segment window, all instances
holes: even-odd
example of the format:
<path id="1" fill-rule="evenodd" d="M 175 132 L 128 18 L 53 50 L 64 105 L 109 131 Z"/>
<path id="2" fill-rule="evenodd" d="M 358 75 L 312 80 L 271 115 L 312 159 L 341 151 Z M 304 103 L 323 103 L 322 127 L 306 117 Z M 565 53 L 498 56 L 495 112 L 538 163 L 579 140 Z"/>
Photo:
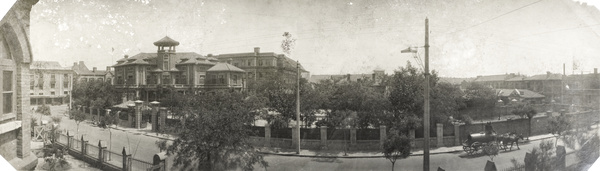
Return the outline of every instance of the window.
<path id="1" fill-rule="evenodd" d="M 224 75 L 219 75 L 218 77 L 219 81 L 219 84 L 225 84 L 225 80 L 223 76 Z"/>
<path id="2" fill-rule="evenodd" d="M 251 60 L 247 60 L 247 66 L 252 66 L 252 61 Z"/>
<path id="3" fill-rule="evenodd" d="M 69 91 L 64 91 L 63 94 L 68 95 L 69 93 Z"/>
<path id="4" fill-rule="evenodd" d="M 204 75 L 200 75 L 198 80 L 198 84 L 203 85 L 205 82 L 205 76 Z"/>
<path id="5" fill-rule="evenodd" d="M 64 80 L 63 81 L 63 88 L 68 88 L 69 86 L 69 80 L 68 82 L 67 77 L 63 77 L 66 79 Z"/>
<path id="6" fill-rule="evenodd" d="M 263 60 L 258 60 L 259 64 L 257 65 L 262 66 L 263 66 Z"/>
<path id="7" fill-rule="evenodd" d="M 82 78 L 82 82 L 87 82 L 87 78 Z"/>
<path id="8" fill-rule="evenodd" d="M 233 75 L 233 83 L 236 84 L 238 83 L 238 76 L 237 75 Z"/>
<path id="9" fill-rule="evenodd" d="M 30 80 L 30 90 L 34 90 L 35 85 L 35 81 L 33 80 L 34 79 Z"/>
<path id="10" fill-rule="evenodd" d="M 3 75 L 2 80 L 3 84 L 2 91 L 2 104 L 3 102 L 2 114 L 5 114 L 12 113 L 13 99 L 13 91 L 12 87 L 13 83 L 13 75 L 12 77 L 13 72 L 11 71 L 3 71 Z"/>
<path id="11" fill-rule="evenodd" d="M 53 90 L 56 86 L 55 85 L 55 82 L 51 82 L 50 86 Z"/>
<path id="12" fill-rule="evenodd" d="M 126 82 L 128 83 L 126 84 L 133 84 L 135 80 L 134 81 L 133 75 L 129 75 Z"/>
<path id="13" fill-rule="evenodd" d="M 97 80 L 101 82 L 104 81 L 103 78 L 98 78 Z"/>
<path id="14" fill-rule="evenodd" d="M 54 95 L 55 95 L 55 92 L 53 91 L 49 94 Z"/>

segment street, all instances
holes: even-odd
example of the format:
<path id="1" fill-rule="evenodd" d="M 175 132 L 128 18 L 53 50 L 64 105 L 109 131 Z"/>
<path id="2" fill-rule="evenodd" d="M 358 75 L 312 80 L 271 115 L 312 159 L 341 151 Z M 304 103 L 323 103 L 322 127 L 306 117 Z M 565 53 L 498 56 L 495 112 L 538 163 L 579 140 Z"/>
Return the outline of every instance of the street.
<path id="1" fill-rule="evenodd" d="M 269 162 L 269 166 L 266 170 L 391 170 L 391 165 L 390 161 L 384 158 L 319 158 L 269 155 L 265 155 L 265 160 Z M 133 133 L 112 129 L 112 151 L 120 153 L 123 147 L 130 147 L 132 153 L 134 158 L 150 162 L 153 155 L 160 151 L 155 144 L 158 138 L 143 135 L 139 133 Z M 455 153 L 447 153 L 431 155 L 431 169 L 437 169 L 437 167 L 441 167 L 446 170 L 482 170 L 486 162 L 491 157 L 481 154 L 466 155 L 463 151 Z M 518 151 L 515 146 L 512 151 L 501 151 L 493 160 L 499 170 L 512 167 L 511 159 L 515 159 L 523 164 L 525 153 L 538 146 L 541 141 L 532 141 L 521 145 Z M 84 134 L 91 144 L 97 144 L 98 140 L 104 140 L 108 142 L 110 134 L 108 130 L 93 126 L 84 121 L 79 125 L 79 134 Z M 422 156 L 411 156 L 405 159 L 400 159 L 396 162 L 395 169 L 400 170 L 418 170 L 422 169 Z M 75 131 L 77 127 L 75 121 L 63 115 L 66 106 L 52 106 L 52 116 L 60 115 L 64 117 L 60 125 L 60 129 L 65 129 Z M 577 162 L 576 155 L 573 153 L 567 155 L 567 166 Z M 264 170 L 259 165 L 255 165 L 256 170 Z M 50 117 L 44 116 L 44 120 L 50 120 Z M 567 154 L 573 150 L 567 148 Z M 554 137 L 546 140 L 554 141 Z M 32 117 L 39 117 L 38 113 Z M 173 161 L 168 161 L 170 166 Z M 559 140 L 559 145 L 562 144 Z"/>

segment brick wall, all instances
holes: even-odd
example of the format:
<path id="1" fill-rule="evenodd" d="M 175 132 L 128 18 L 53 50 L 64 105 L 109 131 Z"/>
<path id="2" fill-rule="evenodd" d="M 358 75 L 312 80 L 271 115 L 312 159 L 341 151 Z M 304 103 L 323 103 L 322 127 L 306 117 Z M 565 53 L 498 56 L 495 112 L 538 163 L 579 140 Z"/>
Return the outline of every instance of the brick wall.
<path id="1" fill-rule="evenodd" d="M 18 129 L 2 134 L 0 134 L 0 154 L 5 160 L 9 161 L 17 156 L 15 152 L 17 147 L 16 142 L 17 144 L 16 136 L 17 138 Z"/>

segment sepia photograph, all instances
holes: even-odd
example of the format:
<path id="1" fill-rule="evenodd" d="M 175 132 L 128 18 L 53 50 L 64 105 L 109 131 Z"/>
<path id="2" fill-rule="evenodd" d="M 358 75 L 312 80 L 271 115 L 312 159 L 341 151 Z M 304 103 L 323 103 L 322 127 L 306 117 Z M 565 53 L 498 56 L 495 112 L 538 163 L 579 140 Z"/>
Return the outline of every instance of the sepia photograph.
<path id="1" fill-rule="evenodd" d="M 396 171 L 401 170 L 418 171 L 577 171 L 600 170 L 600 4 L 597 0 L 314 0 L 3 0 L 0 4 L 0 141 L 0 170 L 97 171 L 244 171 L 248 170 L 271 171 Z"/>

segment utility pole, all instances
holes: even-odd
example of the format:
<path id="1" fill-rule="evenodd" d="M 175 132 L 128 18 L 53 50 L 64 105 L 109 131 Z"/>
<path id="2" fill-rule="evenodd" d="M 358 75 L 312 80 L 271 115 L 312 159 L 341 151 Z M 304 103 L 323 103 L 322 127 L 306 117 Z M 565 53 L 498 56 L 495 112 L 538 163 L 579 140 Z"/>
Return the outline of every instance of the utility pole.
<path id="1" fill-rule="evenodd" d="M 301 144 L 300 137 L 300 98 L 299 92 L 300 88 L 300 73 L 299 66 L 299 62 L 297 59 L 297 82 L 296 101 L 296 130 L 297 132 L 296 137 L 298 141 L 297 144 L 297 154 L 300 154 L 300 142 Z"/>
<path id="2" fill-rule="evenodd" d="M 425 83 L 424 106 L 424 115 L 423 119 L 424 125 L 424 144 L 423 167 L 423 171 L 429 171 L 429 161 L 430 135 L 430 99 L 430 88 L 429 79 L 430 75 L 429 70 L 429 34 L 428 17 L 425 20 L 425 46 L 424 44 L 425 52 Z"/>

